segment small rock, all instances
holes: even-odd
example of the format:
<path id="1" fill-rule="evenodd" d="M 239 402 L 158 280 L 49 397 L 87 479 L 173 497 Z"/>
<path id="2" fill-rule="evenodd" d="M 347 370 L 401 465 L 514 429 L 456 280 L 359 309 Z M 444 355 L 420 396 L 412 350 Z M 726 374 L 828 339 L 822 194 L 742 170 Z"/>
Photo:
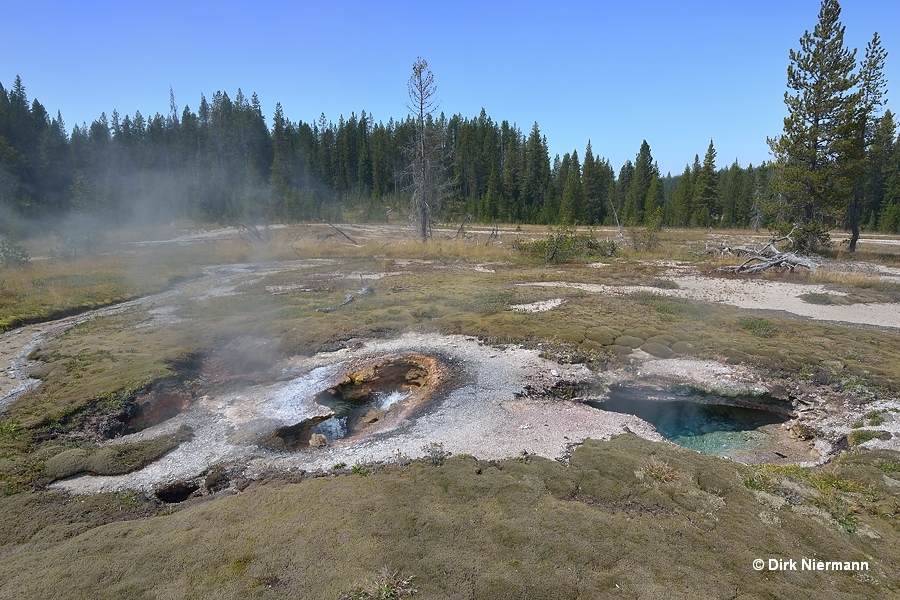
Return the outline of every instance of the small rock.
<path id="1" fill-rule="evenodd" d="M 327 437 L 320 433 L 315 433 L 311 435 L 309 443 L 310 447 L 321 448 L 327 447 L 328 443 Z"/>

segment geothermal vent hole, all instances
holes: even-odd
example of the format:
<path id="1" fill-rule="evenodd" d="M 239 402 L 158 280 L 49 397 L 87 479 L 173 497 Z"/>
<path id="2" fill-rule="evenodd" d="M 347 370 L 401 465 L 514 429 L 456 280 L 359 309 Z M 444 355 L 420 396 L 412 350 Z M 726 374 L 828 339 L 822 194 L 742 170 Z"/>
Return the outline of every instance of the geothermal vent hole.
<path id="1" fill-rule="evenodd" d="M 315 402 L 330 409 L 334 413 L 329 417 L 314 417 L 293 425 L 278 428 L 263 444 L 269 448 L 291 450 L 328 443 L 355 435 L 384 419 L 394 406 L 406 399 L 414 392 L 426 385 L 429 375 L 429 368 L 414 360 L 399 359 L 370 364 L 348 371 L 343 380 L 315 396 Z"/>
<path id="2" fill-rule="evenodd" d="M 590 406 L 608 411 L 634 415 L 654 425 L 661 435 L 675 444 L 707 454 L 737 458 L 747 453 L 762 455 L 768 453 L 779 453 L 779 441 L 773 438 L 771 425 L 779 425 L 787 420 L 783 415 L 767 410 L 712 403 L 709 398 L 695 398 L 693 402 L 683 396 L 654 392 L 635 387 L 613 386 L 607 399 L 603 401 L 587 401 Z"/>
<path id="3" fill-rule="evenodd" d="M 179 481 L 175 482 L 160 488 L 155 492 L 158 499 L 163 502 L 169 504 L 173 504 L 182 502 L 186 500 L 199 489 L 199 485 L 191 482 Z"/>
<path id="4" fill-rule="evenodd" d="M 125 421 L 126 432 L 138 432 L 163 422 L 177 415 L 190 405 L 192 397 L 185 389 L 178 389 L 173 385 L 167 385 L 138 396 L 127 406 L 127 417 Z"/>

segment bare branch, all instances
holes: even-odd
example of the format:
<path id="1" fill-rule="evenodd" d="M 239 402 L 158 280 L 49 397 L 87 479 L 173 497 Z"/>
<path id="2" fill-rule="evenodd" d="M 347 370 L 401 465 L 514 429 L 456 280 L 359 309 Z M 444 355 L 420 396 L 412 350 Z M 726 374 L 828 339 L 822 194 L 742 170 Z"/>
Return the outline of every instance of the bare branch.
<path id="1" fill-rule="evenodd" d="M 359 245 L 356 240 L 352 238 L 339 228 L 330 222 L 322 220 L 334 229 L 338 233 L 348 240 L 356 246 L 360 246 Z M 330 237 L 329 235 L 325 237 Z"/>

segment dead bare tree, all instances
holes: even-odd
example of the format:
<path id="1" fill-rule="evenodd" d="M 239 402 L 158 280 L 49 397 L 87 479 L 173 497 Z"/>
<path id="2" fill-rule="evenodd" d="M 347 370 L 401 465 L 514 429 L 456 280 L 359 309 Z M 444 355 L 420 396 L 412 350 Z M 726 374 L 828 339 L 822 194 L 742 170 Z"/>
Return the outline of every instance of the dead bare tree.
<path id="1" fill-rule="evenodd" d="M 434 83 L 434 77 L 425 60 L 419 57 L 413 64 L 413 72 L 408 82 L 409 101 L 407 105 L 415 120 L 416 127 L 412 142 L 409 172 L 411 180 L 410 218 L 417 236 L 424 241 L 431 237 L 432 224 L 434 219 L 439 212 L 444 199 L 449 195 L 450 183 L 445 174 L 442 135 L 432 118 L 438 106 L 435 97 L 437 89 Z"/>
<path id="2" fill-rule="evenodd" d="M 619 220 L 616 208 L 611 195 L 609 198 L 609 203 L 614 215 L 617 227 L 618 232 L 618 236 L 620 239 L 624 239 L 623 228 Z"/>
<path id="3" fill-rule="evenodd" d="M 495 242 L 499 242 L 500 240 L 498 224 L 494 223 L 487 242 L 489 244 Z"/>

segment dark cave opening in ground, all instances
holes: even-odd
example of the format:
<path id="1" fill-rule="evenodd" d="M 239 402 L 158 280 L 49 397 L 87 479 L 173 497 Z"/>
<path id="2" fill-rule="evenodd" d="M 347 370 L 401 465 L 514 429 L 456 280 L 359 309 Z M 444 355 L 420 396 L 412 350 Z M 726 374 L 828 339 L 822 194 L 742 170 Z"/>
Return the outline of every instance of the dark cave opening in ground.
<path id="1" fill-rule="evenodd" d="M 169 504 L 173 504 L 182 502 L 186 500 L 199 489 L 199 485 L 195 483 L 183 481 L 177 481 L 157 489 L 155 493 L 158 499 L 163 502 Z"/>

